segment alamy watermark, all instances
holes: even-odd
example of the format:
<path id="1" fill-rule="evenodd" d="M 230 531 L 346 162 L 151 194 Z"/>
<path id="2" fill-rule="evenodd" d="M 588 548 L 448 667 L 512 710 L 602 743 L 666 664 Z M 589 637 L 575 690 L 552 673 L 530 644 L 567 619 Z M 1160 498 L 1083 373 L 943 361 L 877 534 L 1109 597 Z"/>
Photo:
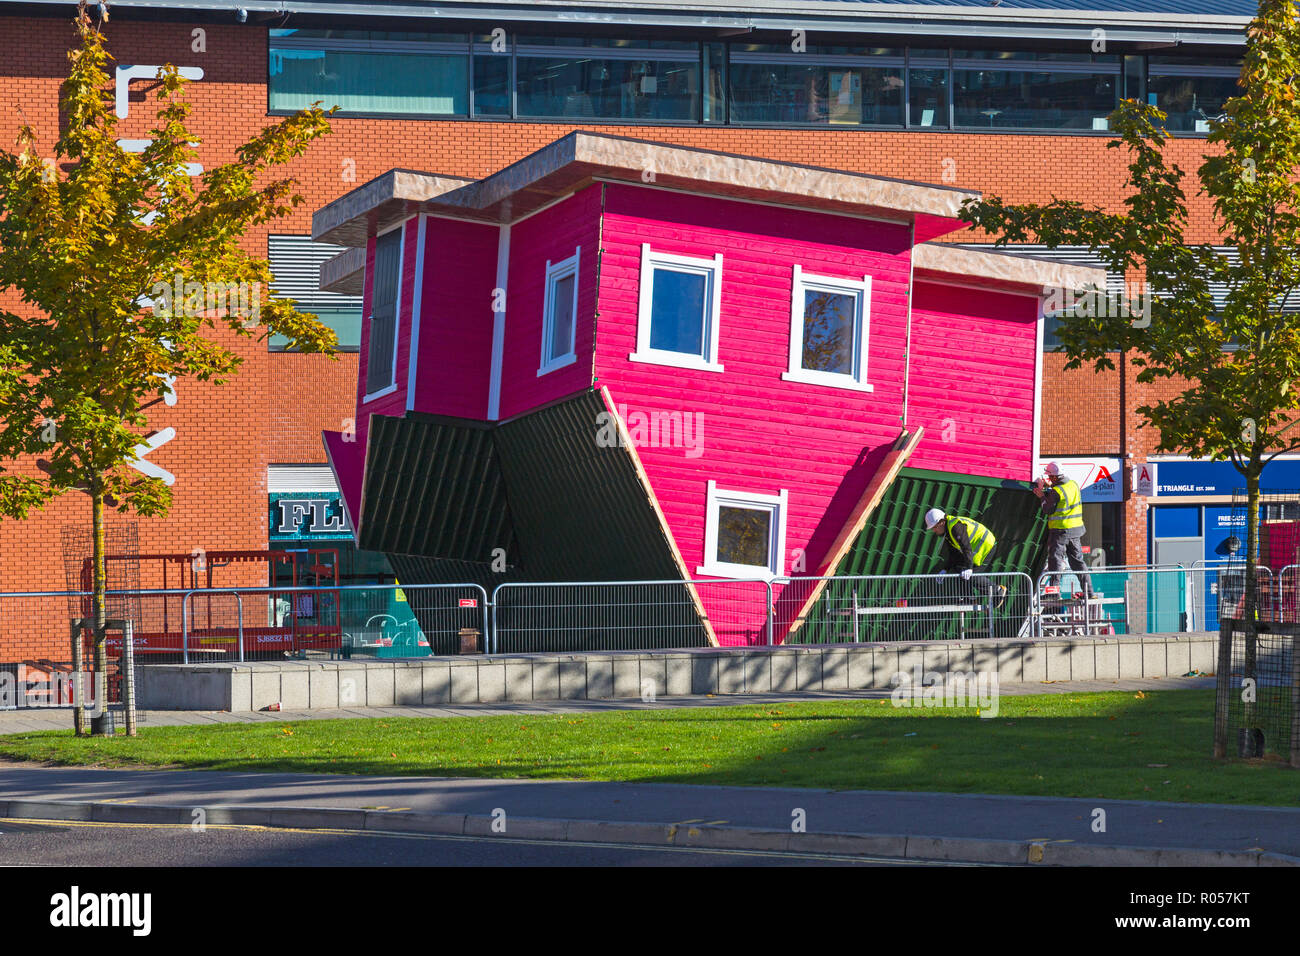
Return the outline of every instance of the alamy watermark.
<path id="1" fill-rule="evenodd" d="M 976 709 L 981 718 L 995 718 L 999 711 L 999 691 L 997 672 L 975 671 L 923 672 L 919 664 L 910 672 L 898 671 L 891 678 L 891 701 L 895 707 L 939 707 Z"/>
<path id="2" fill-rule="evenodd" d="M 233 315 L 241 318 L 246 329 L 259 324 L 261 305 L 261 286 L 257 282 L 185 281 L 178 273 L 171 283 L 159 281 L 151 287 L 152 311 L 194 318 L 213 314 L 220 316 Z"/>
<path id="3" fill-rule="evenodd" d="M 1043 311 L 1047 314 L 1065 313 L 1082 317 L 1116 317 L 1129 319 L 1133 328 L 1147 328 L 1151 323 L 1153 295 L 1145 283 L 1126 284 L 1122 292 L 1109 291 L 1092 287 L 1076 290 L 1063 287 L 1047 287 L 1044 291 Z"/>
<path id="4" fill-rule="evenodd" d="M 599 447 L 620 447 L 629 442 L 634 448 L 683 448 L 687 458 L 699 458 L 703 452 L 704 414 L 700 412 L 629 409 L 626 404 L 619 404 L 617 416 L 607 411 L 596 415 L 596 442 Z M 616 419 L 620 419 L 625 423 L 627 437 L 626 441 Z"/>
<path id="5" fill-rule="evenodd" d="M 0 711 L 22 708 L 65 707 L 74 703 L 75 688 L 80 684 L 87 717 L 102 716 L 103 708 L 94 699 L 95 681 L 93 672 L 85 671 L 77 672 L 32 668 L 20 663 L 14 671 L 0 670 Z"/>

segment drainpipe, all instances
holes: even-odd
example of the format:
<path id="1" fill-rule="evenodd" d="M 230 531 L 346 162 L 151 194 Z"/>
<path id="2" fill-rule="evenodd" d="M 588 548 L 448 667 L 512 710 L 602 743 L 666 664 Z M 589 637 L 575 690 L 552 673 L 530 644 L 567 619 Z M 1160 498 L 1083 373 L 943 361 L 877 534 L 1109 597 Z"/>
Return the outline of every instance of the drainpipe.
<path id="1" fill-rule="evenodd" d="M 914 263 L 915 235 L 915 220 L 910 225 L 909 265 L 908 287 L 906 295 L 907 299 L 906 333 L 905 348 L 905 374 L 903 394 L 903 405 L 901 419 L 902 432 L 907 433 L 907 416 L 910 379 L 912 311 L 912 305 L 914 293 Z"/>

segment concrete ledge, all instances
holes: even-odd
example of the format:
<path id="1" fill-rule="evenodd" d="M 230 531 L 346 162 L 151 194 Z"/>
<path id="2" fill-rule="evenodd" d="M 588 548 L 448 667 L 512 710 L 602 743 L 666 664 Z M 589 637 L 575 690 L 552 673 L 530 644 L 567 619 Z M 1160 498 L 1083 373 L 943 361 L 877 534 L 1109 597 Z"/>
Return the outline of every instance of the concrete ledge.
<path id="1" fill-rule="evenodd" d="M 820 691 L 892 690 L 895 673 L 950 671 L 996 673 L 1001 684 L 1181 676 L 1194 669 L 1210 673 L 1216 658 L 1217 633 L 1200 632 L 1171 635 L 1145 635 L 1032 641 L 1016 639 L 761 647 L 435 657 L 410 660 L 284 661 L 143 666 L 137 670 L 138 706 L 145 710 L 259 710 L 277 701 L 285 711 L 514 701 L 598 700 L 637 697 L 646 689 L 656 696 L 718 695 Z"/>

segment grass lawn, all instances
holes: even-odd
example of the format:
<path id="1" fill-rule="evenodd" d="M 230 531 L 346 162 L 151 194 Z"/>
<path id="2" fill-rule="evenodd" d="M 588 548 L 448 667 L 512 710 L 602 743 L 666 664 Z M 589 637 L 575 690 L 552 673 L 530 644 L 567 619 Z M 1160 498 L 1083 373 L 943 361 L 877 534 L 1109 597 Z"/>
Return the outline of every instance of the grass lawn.
<path id="1" fill-rule="evenodd" d="M 1210 757 L 1213 691 L 1182 691 L 1120 692 L 1002 697 L 997 718 L 980 718 L 972 710 L 896 708 L 884 699 L 569 715 L 332 720 L 141 729 L 138 739 L 76 739 L 70 730 L 0 736 L 0 758 L 77 765 L 300 772 L 534 778 L 986 793 L 1300 806 L 1300 775 L 1277 760 L 1216 762 Z"/>

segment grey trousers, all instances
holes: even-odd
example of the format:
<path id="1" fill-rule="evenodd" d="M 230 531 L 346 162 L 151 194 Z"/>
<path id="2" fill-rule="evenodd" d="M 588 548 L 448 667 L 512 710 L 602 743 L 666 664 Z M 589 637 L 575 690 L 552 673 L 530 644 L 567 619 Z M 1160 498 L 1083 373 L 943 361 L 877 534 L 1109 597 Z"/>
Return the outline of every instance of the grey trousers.
<path id="1" fill-rule="evenodd" d="M 1088 594 L 1091 590 L 1091 583 L 1087 571 L 1087 565 L 1080 545 L 1082 534 L 1070 534 L 1064 531 L 1049 530 L 1047 571 L 1054 572 L 1075 571 L 1084 592 Z M 1052 579 L 1055 583 L 1060 584 L 1060 576 L 1056 576 Z"/>

